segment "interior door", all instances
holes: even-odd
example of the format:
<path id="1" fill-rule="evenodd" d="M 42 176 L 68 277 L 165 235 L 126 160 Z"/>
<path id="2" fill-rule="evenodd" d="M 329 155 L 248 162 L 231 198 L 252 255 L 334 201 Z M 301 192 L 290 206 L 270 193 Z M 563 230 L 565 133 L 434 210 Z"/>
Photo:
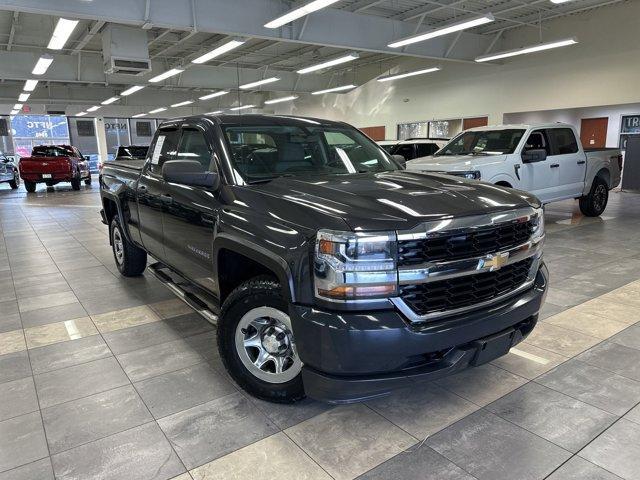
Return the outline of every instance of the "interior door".
<path id="1" fill-rule="evenodd" d="M 218 291 L 213 278 L 213 239 L 218 209 L 220 205 L 217 192 L 200 187 L 169 183 L 170 201 L 164 205 L 163 219 L 164 223 L 164 243 L 168 263 L 186 277 L 211 291 Z M 175 159 L 180 160 L 195 160 L 200 162 L 207 171 L 218 171 L 212 140 L 205 129 L 196 123 L 182 125 L 182 132 Z"/>
<path id="2" fill-rule="evenodd" d="M 586 174 L 586 157 L 580 149 L 575 135 L 572 129 L 568 128 L 553 128 L 548 130 L 549 138 L 551 144 L 552 154 L 551 158 L 555 164 L 559 164 L 559 181 L 558 198 L 569 198 L 581 196 L 584 188 L 584 182 Z"/>
<path id="3" fill-rule="evenodd" d="M 581 128 L 580 139 L 584 149 L 597 148 L 605 148 L 606 146 L 607 133 L 608 129 L 608 117 L 598 118 L 581 119 Z"/>
<path id="4" fill-rule="evenodd" d="M 559 169 L 550 161 L 551 149 L 546 129 L 531 132 L 523 149 L 523 154 L 529 150 L 542 149 L 547 151 L 547 159 L 544 161 L 529 163 L 523 163 L 518 170 L 520 177 L 520 183 L 518 188 L 531 192 L 535 195 L 543 202 L 547 202 L 555 198 L 559 183 Z"/>
<path id="5" fill-rule="evenodd" d="M 165 162 L 174 158 L 176 153 L 180 133 L 178 124 L 164 126 L 158 130 L 156 137 L 150 149 L 143 171 L 136 187 L 138 210 L 138 220 L 142 243 L 149 253 L 160 260 L 165 260 L 165 252 L 163 240 L 163 212 L 166 203 L 170 201 L 168 187 L 162 176 L 162 166 Z"/>
<path id="6" fill-rule="evenodd" d="M 473 118 L 467 118 L 463 119 L 463 130 L 466 130 L 472 128 L 486 126 L 488 125 L 488 117 L 475 117 Z"/>

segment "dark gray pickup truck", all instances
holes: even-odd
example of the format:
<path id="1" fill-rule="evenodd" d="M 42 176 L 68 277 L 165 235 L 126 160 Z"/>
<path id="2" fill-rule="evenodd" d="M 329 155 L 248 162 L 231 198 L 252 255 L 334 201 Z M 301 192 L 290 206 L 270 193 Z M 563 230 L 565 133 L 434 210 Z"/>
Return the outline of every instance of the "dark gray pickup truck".
<path id="1" fill-rule="evenodd" d="M 446 175 L 409 172 L 368 138 L 348 124 L 308 118 L 257 115 L 225 116 L 202 115 L 167 121 L 158 128 L 145 160 L 105 164 L 102 183 L 103 220 L 109 227 L 116 265 L 124 276 L 141 275 L 147 266 L 147 253 L 157 261 L 147 269 L 217 327 L 218 348 L 224 364 L 237 383 L 256 397 L 277 402 L 292 402 L 307 396 L 331 402 L 351 402 L 388 394 L 392 390 L 453 373 L 467 367 L 483 364 L 505 354 L 533 330 L 546 294 L 549 275 L 542 259 L 544 219 L 540 201 L 527 193 Z"/>

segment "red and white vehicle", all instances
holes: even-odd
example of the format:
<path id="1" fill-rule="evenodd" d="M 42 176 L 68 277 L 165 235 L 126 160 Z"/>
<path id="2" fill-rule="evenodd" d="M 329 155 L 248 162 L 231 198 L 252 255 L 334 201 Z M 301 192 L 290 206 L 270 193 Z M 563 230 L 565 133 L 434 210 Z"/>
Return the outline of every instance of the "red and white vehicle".
<path id="1" fill-rule="evenodd" d="M 24 182 L 27 192 L 34 192 L 38 183 L 44 183 L 49 187 L 61 182 L 70 182 L 74 190 L 79 190 L 83 180 L 87 186 L 91 183 L 91 175 L 88 161 L 75 146 L 63 145 L 44 145 L 34 147 L 30 156 L 21 158 L 19 165 L 20 176 Z"/>

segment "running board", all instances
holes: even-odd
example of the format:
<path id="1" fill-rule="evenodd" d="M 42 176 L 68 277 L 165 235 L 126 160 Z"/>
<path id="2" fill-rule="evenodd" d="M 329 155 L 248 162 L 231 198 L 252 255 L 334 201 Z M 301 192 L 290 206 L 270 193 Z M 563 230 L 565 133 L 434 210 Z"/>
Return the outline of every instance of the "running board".
<path id="1" fill-rule="evenodd" d="M 173 292 L 176 296 L 193 309 L 212 325 L 217 325 L 219 315 L 212 310 L 209 303 L 200 297 L 208 297 L 205 292 L 191 284 L 174 272 L 164 264 L 157 262 L 146 268 L 165 286 Z M 173 277 L 178 277 L 184 281 L 176 281 Z"/>

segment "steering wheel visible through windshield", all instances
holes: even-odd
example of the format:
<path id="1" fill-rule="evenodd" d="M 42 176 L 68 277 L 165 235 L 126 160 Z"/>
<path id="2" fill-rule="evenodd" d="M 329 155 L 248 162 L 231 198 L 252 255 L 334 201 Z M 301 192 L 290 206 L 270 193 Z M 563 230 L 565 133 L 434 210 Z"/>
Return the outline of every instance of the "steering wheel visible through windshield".
<path id="1" fill-rule="evenodd" d="M 345 174 L 378 172 L 398 170 L 398 165 L 374 143 L 356 129 L 326 126 L 321 125 L 304 127 L 294 125 L 262 126 L 222 126 L 230 146 L 234 171 L 248 183 L 267 181 L 283 176 Z"/>
<path id="2" fill-rule="evenodd" d="M 524 134 L 525 130 L 521 129 L 507 129 L 503 130 L 493 130 L 467 131 L 460 134 L 439 151 L 435 156 L 472 155 L 490 155 L 509 154 L 514 152 L 521 139 Z"/>

